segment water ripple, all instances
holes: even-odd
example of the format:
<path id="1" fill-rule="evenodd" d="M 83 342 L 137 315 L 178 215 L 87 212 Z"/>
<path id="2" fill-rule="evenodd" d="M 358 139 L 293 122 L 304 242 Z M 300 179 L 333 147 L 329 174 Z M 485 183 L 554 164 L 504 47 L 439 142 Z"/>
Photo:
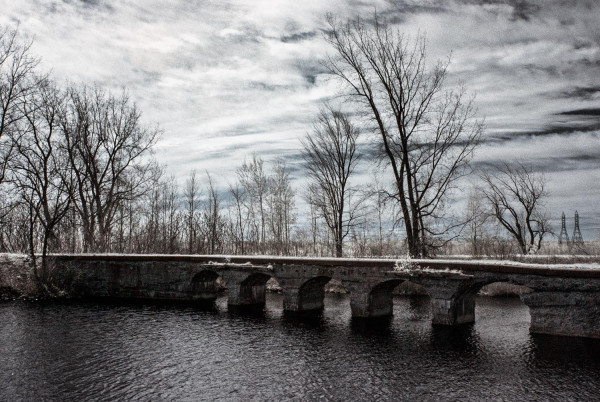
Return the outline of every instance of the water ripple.
<path id="1" fill-rule="evenodd" d="M 74 303 L 37 304 L 14 302 L 0 304 L 0 400 L 140 400 L 228 400 L 558 400 L 595 400 L 600 392 L 600 342 L 596 340 L 529 335 L 529 310 L 519 300 L 479 298 L 477 302 L 477 324 L 455 328 L 431 327 L 428 300 L 398 298 L 395 302 L 394 319 L 373 321 L 352 320 L 347 297 L 327 296 L 325 311 L 319 316 L 291 317 L 283 313 L 281 295 L 269 295 L 266 311 L 261 314 L 229 314 L 223 297 L 210 309 L 162 305 Z"/>

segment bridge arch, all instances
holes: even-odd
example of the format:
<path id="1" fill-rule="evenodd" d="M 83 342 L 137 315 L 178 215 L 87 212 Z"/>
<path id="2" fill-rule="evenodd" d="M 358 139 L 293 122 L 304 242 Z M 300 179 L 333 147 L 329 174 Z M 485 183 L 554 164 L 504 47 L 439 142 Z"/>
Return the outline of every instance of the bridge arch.
<path id="1" fill-rule="evenodd" d="M 528 286 L 526 282 L 513 279 L 505 278 L 489 278 L 484 280 L 479 280 L 475 282 L 467 288 L 462 290 L 455 295 L 455 297 L 460 299 L 464 298 L 468 298 L 477 296 L 483 288 L 487 287 L 488 285 L 501 284 L 513 285 L 523 290 L 524 293 L 530 293 L 534 291 L 534 289 Z"/>
<path id="2" fill-rule="evenodd" d="M 393 316 L 393 304 L 394 290 L 407 281 L 403 279 L 391 279 L 376 284 L 370 288 L 366 301 L 366 306 L 360 306 L 360 301 L 355 298 L 354 303 L 355 305 L 353 309 L 355 316 L 372 317 L 376 317 Z M 426 288 L 416 283 L 410 283 L 416 285 L 428 295 Z"/>
<path id="3" fill-rule="evenodd" d="M 265 305 L 266 282 L 273 276 L 263 272 L 257 272 L 251 273 L 240 271 L 234 272 L 224 273 L 225 279 L 227 283 L 228 297 L 228 305 L 233 306 L 248 306 L 259 307 Z"/>
<path id="4" fill-rule="evenodd" d="M 260 272 L 254 272 L 256 273 L 251 273 L 248 275 L 246 277 L 241 283 L 242 286 L 264 286 L 266 283 L 272 276 L 268 274 Z"/>
<path id="5" fill-rule="evenodd" d="M 219 289 L 217 280 L 220 276 L 217 272 L 205 269 L 194 274 L 190 282 L 189 291 L 193 300 L 213 300 L 217 298 Z"/>
<path id="6" fill-rule="evenodd" d="M 309 311 L 322 310 L 324 307 L 324 286 L 331 280 L 331 276 L 317 276 L 305 281 L 300 287 L 298 291 L 298 311 Z"/>
<path id="7" fill-rule="evenodd" d="M 434 315 L 433 320 L 434 324 L 454 325 L 456 324 L 471 323 L 475 321 L 476 297 L 484 286 L 503 283 L 515 285 L 528 290 L 526 293 L 530 293 L 534 291 L 532 288 L 526 286 L 526 283 L 517 280 L 506 278 L 486 278 L 488 279 L 475 281 L 468 287 L 459 291 L 452 296 L 450 300 L 445 301 L 441 300 L 434 301 Z M 440 304 L 445 304 L 445 306 L 436 306 L 436 303 Z"/>

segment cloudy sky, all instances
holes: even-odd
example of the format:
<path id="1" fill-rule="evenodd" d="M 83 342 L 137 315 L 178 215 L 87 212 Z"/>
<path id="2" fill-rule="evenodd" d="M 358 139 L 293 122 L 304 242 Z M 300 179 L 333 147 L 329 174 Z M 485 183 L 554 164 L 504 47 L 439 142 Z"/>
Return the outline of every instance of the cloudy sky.
<path id="1" fill-rule="evenodd" d="M 600 3 L 595 0 L 427 0 L 423 1 L 311 0 L 199 1 L 177 0 L 0 0 L 0 25 L 19 25 L 20 33 L 34 39 L 33 50 L 59 81 L 94 83 L 119 92 L 124 86 L 143 111 L 146 123 L 159 123 L 165 133 L 157 148 L 157 155 L 171 173 L 182 178 L 191 170 L 206 171 L 230 181 L 236 166 L 254 151 L 267 160 L 285 156 L 292 168 L 298 168 L 299 137 L 305 134 L 320 105 L 337 93 L 337 85 L 325 75 L 318 61 L 330 51 L 322 37 L 327 11 L 342 18 L 372 14 L 375 9 L 408 33 L 424 32 L 428 37 L 430 61 L 452 54 L 449 83 L 463 82 L 476 96 L 479 113 L 488 123 L 484 141 L 477 154 L 474 166 L 513 160 L 525 161 L 546 174 L 551 195 L 547 206 L 556 219 L 564 209 L 568 216 L 579 210 L 585 237 L 597 237 L 600 227 Z"/>

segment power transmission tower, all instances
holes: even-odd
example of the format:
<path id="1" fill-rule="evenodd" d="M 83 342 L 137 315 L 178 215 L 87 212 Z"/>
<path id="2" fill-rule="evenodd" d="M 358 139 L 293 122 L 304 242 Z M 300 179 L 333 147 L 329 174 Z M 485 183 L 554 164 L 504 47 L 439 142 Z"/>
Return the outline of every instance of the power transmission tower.
<path id="1" fill-rule="evenodd" d="M 577 211 L 575 211 L 575 225 L 573 234 L 572 239 L 573 244 L 583 244 L 583 238 L 580 230 L 579 221 L 579 216 Z"/>
<path id="2" fill-rule="evenodd" d="M 570 243 L 568 234 L 566 228 L 566 223 L 565 214 L 566 213 L 562 212 L 561 223 L 561 229 L 558 241 L 559 245 L 566 244 L 568 245 Z"/>

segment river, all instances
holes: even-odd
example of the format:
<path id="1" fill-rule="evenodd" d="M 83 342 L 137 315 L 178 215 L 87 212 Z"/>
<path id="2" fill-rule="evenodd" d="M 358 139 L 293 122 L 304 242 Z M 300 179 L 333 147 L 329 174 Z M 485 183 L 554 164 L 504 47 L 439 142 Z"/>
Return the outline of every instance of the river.
<path id="1" fill-rule="evenodd" d="M 266 307 L 263 313 L 229 313 L 225 297 L 220 297 L 213 308 L 158 304 L 77 302 L 62 303 L 0 302 L 0 401 L 83 400 L 208 400 L 244 401 L 253 400 L 558 400 L 598 400 L 600 393 L 600 340 L 533 335 L 529 334 L 529 309 L 517 299 L 478 297 L 475 324 L 455 328 L 431 327 L 429 299 L 397 297 L 394 302 L 394 317 L 389 320 L 369 321 L 351 320 L 348 296 L 326 294 L 324 313 L 317 316 L 300 317 L 283 314 L 281 295 L 268 294 Z"/>

